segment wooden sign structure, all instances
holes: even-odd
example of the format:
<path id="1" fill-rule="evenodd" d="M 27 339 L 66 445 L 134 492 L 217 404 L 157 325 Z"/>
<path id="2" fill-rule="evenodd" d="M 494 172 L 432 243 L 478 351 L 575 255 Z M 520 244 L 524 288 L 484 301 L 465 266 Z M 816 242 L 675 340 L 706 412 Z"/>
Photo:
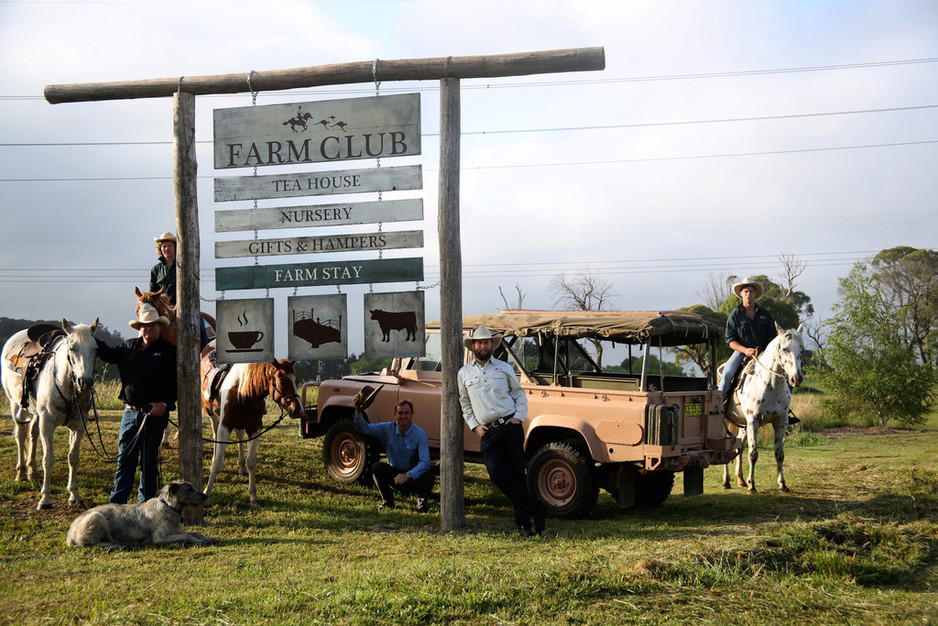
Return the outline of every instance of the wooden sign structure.
<path id="1" fill-rule="evenodd" d="M 201 486 L 201 414 L 198 365 L 199 267 L 200 262 L 194 129 L 194 101 L 196 95 L 269 91 L 332 85 L 417 80 L 440 80 L 441 122 L 438 227 L 440 246 L 441 336 L 443 382 L 441 416 L 441 527 L 445 532 L 464 526 L 463 479 L 463 425 L 455 376 L 463 360 L 461 254 L 459 234 L 460 80 L 605 69 L 604 49 L 596 47 L 499 55 L 433 58 L 383 61 L 379 60 L 251 73 L 46 86 L 44 93 L 48 103 L 59 103 L 161 97 L 174 97 L 174 138 L 177 233 L 180 241 L 177 256 L 177 322 L 179 326 L 179 369 L 180 475 L 184 479 Z M 189 522 L 201 521 L 199 512 Z"/>

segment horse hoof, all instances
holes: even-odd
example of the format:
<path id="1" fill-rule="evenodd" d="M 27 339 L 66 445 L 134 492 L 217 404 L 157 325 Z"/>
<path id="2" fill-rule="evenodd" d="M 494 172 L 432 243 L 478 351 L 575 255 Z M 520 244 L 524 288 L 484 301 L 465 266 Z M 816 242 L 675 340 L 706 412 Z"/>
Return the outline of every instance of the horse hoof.
<path id="1" fill-rule="evenodd" d="M 727 482 L 722 484 L 722 489 L 725 490 L 729 490 L 731 489 L 731 485 Z"/>
<path id="2" fill-rule="evenodd" d="M 85 508 L 85 504 L 83 500 L 79 499 L 73 500 L 70 499 L 67 503 L 69 507 L 76 507 Z"/>
<path id="3" fill-rule="evenodd" d="M 37 505 L 37 509 L 38 511 L 47 510 L 51 510 L 53 507 L 51 503 L 46 503 L 41 502 Z"/>
<path id="4" fill-rule="evenodd" d="M 784 485 L 783 485 L 779 487 L 779 491 L 781 492 L 788 493 L 791 491 Z"/>
<path id="5" fill-rule="evenodd" d="M 27 481 L 27 476 L 25 472 L 20 472 L 22 473 L 17 473 L 16 476 L 15 481 L 18 482 L 23 482 Z"/>
<path id="6" fill-rule="evenodd" d="M 756 488 L 752 487 L 750 487 L 747 491 L 748 494 L 756 494 L 758 493 Z"/>
<path id="7" fill-rule="evenodd" d="M 250 502 L 250 506 L 255 507 L 261 507 L 262 505 L 261 501 L 258 499 L 251 499 Z"/>

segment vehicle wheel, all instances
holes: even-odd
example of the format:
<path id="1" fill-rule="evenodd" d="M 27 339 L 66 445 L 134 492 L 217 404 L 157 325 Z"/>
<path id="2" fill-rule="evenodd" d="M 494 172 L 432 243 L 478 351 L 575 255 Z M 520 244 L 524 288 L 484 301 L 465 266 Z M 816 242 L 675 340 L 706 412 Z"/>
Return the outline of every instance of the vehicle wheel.
<path id="1" fill-rule="evenodd" d="M 589 458 L 577 448 L 565 442 L 553 442 L 545 445 L 535 452 L 530 461 L 528 473 L 529 488 L 533 494 L 547 505 L 549 514 L 557 517 L 570 518 L 583 517 L 591 511 L 597 500 L 598 492 Z"/>
<path id="2" fill-rule="evenodd" d="M 670 494 L 672 490 L 676 473 L 670 471 L 662 470 L 638 476 L 635 491 L 636 506 L 657 506 L 662 504 Z"/>
<path id="3" fill-rule="evenodd" d="M 323 442 L 323 461 L 328 475 L 339 482 L 348 483 L 358 482 L 367 485 L 372 484 L 371 477 L 371 466 L 378 458 L 374 444 L 356 430 L 353 423 L 349 420 L 343 420 L 335 423 L 327 430 Z"/>

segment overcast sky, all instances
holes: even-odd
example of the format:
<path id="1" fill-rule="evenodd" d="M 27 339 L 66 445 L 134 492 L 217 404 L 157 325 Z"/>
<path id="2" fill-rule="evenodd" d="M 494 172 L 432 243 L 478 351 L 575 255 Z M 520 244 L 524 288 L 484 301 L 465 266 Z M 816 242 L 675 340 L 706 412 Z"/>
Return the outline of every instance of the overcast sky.
<path id="1" fill-rule="evenodd" d="M 0 2 L 0 316 L 100 321 L 128 337 L 136 284 L 145 288 L 155 257 L 153 236 L 174 228 L 171 98 L 50 105 L 42 97 L 45 85 L 251 72 L 359 61 L 494 54 L 598 46 L 605 48 L 605 71 L 462 81 L 461 217 L 465 315 L 502 309 L 501 287 L 513 305 L 519 285 L 527 308 L 553 308 L 552 276 L 589 269 L 612 284 L 611 308 L 627 310 L 672 309 L 699 303 L 710 276 L 764 274 L 778 278 L 783 254 L 807 263 L 798 283 L 824 317 L 837 300 L 837 278 L 880 250 L 900 245 L 938 249 L 938 2 L 925 1 L 650 1 L 324 0 L 319 2 L 159 1 Z M 214 240 L 213 211 L 237 207 L 212 201 L 212 109 L 252 105 L 250 94 L 197 98 L 202 308 L 214 312 Z M 438 282 L 437 207 L 439 97 L 438 82 L 380 84 L 380 94 L 420 92 L 423 133 L 424 190 L 425 288 Z M 257 105 L 375 95 L 375 84 L 259 93 Z M 349 287 L 351 351 L 359 351 L 363 286 Z M 439 316 L 439 287 L 427 290 L 427 319 Z M 281 312 L 293 291 L 271 290 Z M 375 291 L 413 290 L 412 284 L 375 285 Z M 225 298 L 263 297 L 264 291 L 227 292 Z M 335 288 L 303 289 L 299 294 L 336 293 Z"/>

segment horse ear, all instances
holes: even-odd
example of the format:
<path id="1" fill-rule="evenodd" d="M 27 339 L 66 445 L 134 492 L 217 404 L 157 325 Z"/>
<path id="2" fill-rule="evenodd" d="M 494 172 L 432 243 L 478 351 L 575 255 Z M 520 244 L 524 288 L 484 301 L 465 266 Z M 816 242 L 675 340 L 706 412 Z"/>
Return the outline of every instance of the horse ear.
<path id="1" fill-rule="evenodd" d="M 797 332 L 800 336 L 803 332 L 804 328 L 804 324 L 802 323 L 798 325 Z"/>
<path id="2" fill-rule="evenodd" d="M 63 318 L 62 321 L 62 328 L 66 333 L 71 334 L 72 330 L 72 327 L 67 320 Z"/>
<path id="3" fill-rule="evenodd" d="M 94 334 L 94 333 L 97 329 L 99 324 L 99 317 L 96 317 L 95 320 L 91 326 L 91 333 Z"/>
<path id="4" fill-rule="evenodd" d="M 142 297 L 143 293 L 140 291 L 139 287 L 135 286 L 135 294 L 138 298 L 138 299 Z"/>
<path id="5" fill-rule="evenodd" d="M 780 335 L 784 334 L 784 329 L 783 329 L 779 326 L 777 322 L 775 322 L 775 326 L 778 334 Z"/>

